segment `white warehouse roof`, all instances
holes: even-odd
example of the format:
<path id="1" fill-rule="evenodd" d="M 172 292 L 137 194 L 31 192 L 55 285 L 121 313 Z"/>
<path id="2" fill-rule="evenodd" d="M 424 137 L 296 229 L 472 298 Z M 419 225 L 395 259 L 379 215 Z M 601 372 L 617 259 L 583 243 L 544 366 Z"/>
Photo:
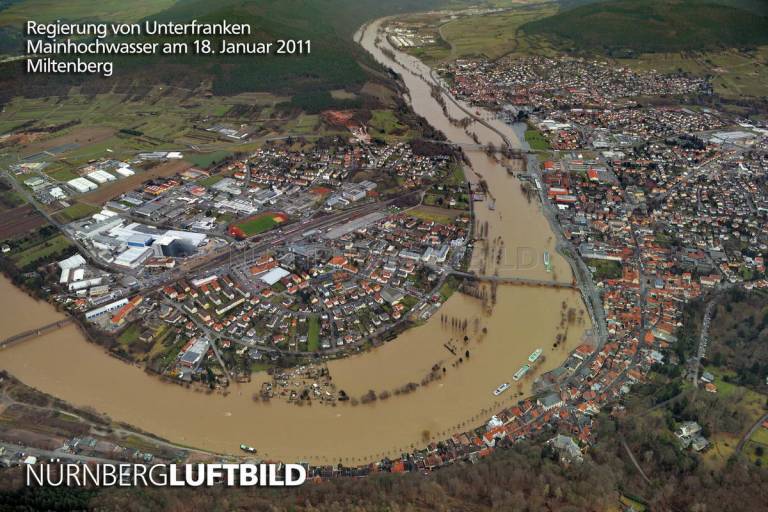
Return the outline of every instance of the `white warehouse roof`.
<path id="1" fill-rule="evenodd" d="M 281 267 L 277 267 L 272 269 L 262 276 L 261 275 L 260 280 L 271 286 L 273 285 L 281 279 L 291 274 L 289 272 Z"/>
<path id="2" fill-rule="evenodd" d="M 84 193 L 98 188 L 98 185 L 87 179 L 80 177 L 67 181 L 68 185 L 79 192 Z"/>
<path id="3" fill-rule="evenodd" d="M 69 269 L 77 268 L 86 264 L 86 260 L 79 254 L 76 254 L 64 260 L 58 262 L 58 266 L 62 269 L 68 268 Z"/>

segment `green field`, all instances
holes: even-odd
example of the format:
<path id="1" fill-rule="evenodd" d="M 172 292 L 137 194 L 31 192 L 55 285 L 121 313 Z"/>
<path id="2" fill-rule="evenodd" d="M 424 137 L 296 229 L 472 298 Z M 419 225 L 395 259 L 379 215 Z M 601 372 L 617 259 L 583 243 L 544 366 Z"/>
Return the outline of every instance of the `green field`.
<path id="1" fill-rule="evenodd" d="M 439 290 L 439 294 L 442 302 L 447 301 L 450 297 L 459 287 L 461 283 L 455 276 L 448 277 Z"/>
<path id="2" fill-rule="evenodd" d="M 375 138 L 381 138 L 388 142 L 393 142 L 402 139 L 407 138 L 409 134 L 408 126 L 401 123 L 397 118 L 394 112 L 390 110 L 374 110 L 371 112 L 372 116 L 368 123 L 370 135 Z"/>
<path id="3" fill-rule="evenodd" d="M 231 152 L 222 150 L 209 153 L 189 153 L 185 155 L 185 159 L 194 165 L 202 168 L 206 168 L 216 163 L 220 162 L 225 158 L 232 155 Z M 206 186 L 204 182 L 205 180 L 209 180 L 213 178 L 219 178 L 210 183 L 212 185 L 223 177 L 215 176 L 211 176 L 213 177 L 201 179 L 199 183 Z"/>
<path id="4" fill-rule="evenodd" d="M 318 317 L 313 316 L 308 319 L 307 350 L 311 352 L 318 351 L 320 347 L 320 341 L 319 337 L 320 329 L 320 325 Z"/>
<path id="5" fill-rule="evenodd" d="M 755 442 L 764 445 L 768 448 L 768 429 L 764 428 L 759 428 L 752 436 L 750 439 Z"/>
<path id="6" fill-rule="evenodd" d="M 508 54 L 547 53 L 549 45 L 544 38 L 536 38 L 527 36 L 520 31 L 520 27 L 531 21 L 537 20 L 556 13 L 558 8 L 551 3 L 545 2 L 533 2 L 527 6 L 512 5 L 510 9 L 502 13 L 477 16 L 465 16 L 443 23 L 443 16 L 425 20 L 427 24 L 437 28 L 439 37 L 444 41 L 440 44 L 411 49 L 409 52 L 428 63 L 433 63 L 461 58 L 482 56 L 490 58 L 495 58 Z M 425 21 L 414 16 L 414 21 Z"/>
<path id="7" fill-rule="evenodd" d="M 418 207 L 407 211 L 408 215 L 426 221 L 431 221 L 440 224 L 451 224 L 458 215 L 462 213 L 461 211 L 434 207 Z"/>
<path id="8" fill-rule="evenodd" d="M 74 171 L 67 167 L 55 166 L 49 170 L 45 171 L 47 175 L 56 180 L 60 182 L 67 181 L 77 178 L 78 176 Z"/>
<path id="9" fill-rule="evenodd" d="M 306 115 L 302 114 L 296 121 L 295 125 L 291 131 L 297 133 L 311 133 L 317 130 L 319 120 L 319 115 Z"/>
<path id="10" fill-rule="evenodd" d="M 717 394 L 723 397 L 740 402 L 749 413 L 751 417 L 751 421 L 755 421 L 765 412 L 766 396 L 751 389 L 734 384 L 725 380 L 725 376 L 735 376 L 735 371 L 718 368 L 710 365 L 706 367 L 706 370 L 712 373 L 715 377 L 714 383 L 717 388 Z"/>
<path id="11" fill-rule="evenodd" d="M 616 261 L 592 259 L 588 259 L 584 261 L 588 266 L 596 269 L 594 275 L 597 280 L 607 279 L 614 279 L 622 276 L 622 264 Z"/>
<path id="12" fill-rule="evenodd" d="M 256 235 L 272 229 L 280 223 L 274 218 L 275 214 L 270 212 L 266 213 L 262 214 L 238 223 L 235 226 L 241 230 L 248 237 Z"/>
<path id="13" fill-rule="evenodd" d="M 76 203 L 58 212 L 57 215 L 63 222 L 71 222 L 97 213 L 101 208 L 99 207 L 82 203 Z"/>
<path id="14" fill-rule="evenodd" d="M 18 268 L 23 269 L 37 260 L 56 254 L 66 249 L 71 245 L 68 239 L 62 235 L 56 235 L 56 236 L 32 246 L 12 256 L 12 260 Z"/>
<path id="15" fill-rule="evenodd" d="M 539 131 L 535 129 L 526 129 L 525 134 L 525 139 L 528 144 L 532 150 L 541 151 L 547 151 L 551 149 L 550 143 L 544 135 Z"/>
<path id="16" fill-rule="evenodd" d="M 226 176 L 219 174 L 214 175 L 199 179 L 196 184 L 206 187 L 210 187 L 222 180 Z"/>

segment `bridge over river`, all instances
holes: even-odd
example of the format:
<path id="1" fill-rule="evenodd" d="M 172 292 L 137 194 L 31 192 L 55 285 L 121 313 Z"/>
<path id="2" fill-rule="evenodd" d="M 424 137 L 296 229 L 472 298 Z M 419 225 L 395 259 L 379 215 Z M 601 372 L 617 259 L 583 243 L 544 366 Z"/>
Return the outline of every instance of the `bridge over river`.
<path id="1" fill-rule="evenodd" d="M 575 283 L 571 282 L 570 283 L 546 280 L 525 278 L 481 275 L 457 271 L 451 271 L 450 274 L 480 281 L 493 282 L 501 284 L 542 287 L 547 287 L 559 289 L 579 289 Z"/>
<path id="2" fill-rule="evenodd" d="M 42 336 L 71 324 L 74 321 L 70 318 L 65 318 L 37 328 L 21 332 L 0 341 L 0 349 L 4 349 L 27 340 Z"/>

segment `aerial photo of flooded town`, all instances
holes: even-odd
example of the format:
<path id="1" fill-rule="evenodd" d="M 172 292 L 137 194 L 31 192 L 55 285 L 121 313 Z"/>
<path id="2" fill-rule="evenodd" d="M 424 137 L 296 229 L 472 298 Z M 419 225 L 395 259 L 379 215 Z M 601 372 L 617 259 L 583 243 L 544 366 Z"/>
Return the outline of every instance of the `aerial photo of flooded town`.
<path id="1" fill-rule="evenodd" d="M 768 110 L 768 6 L 747 0 L 565 0 L 224 1 L 221 5 L 189 0 L 75 2 L 53 6 L 41 0 L 0 1 L 0 463 L 0 510 L 355 510 L 761 510 L 768 498 Z M 25 73 L 23 24 L 33 18 L 56 30 L 63 23 L 224 20 L 253 28 L 237 41 L 303 39 L 288 55 L 116 56 L 114 76 Z M 55 460 L 84 464 L 297 463 L 305 468 L 308 482 L 295 489 L 48 489 L 23 486 L 24 467 Z"/>

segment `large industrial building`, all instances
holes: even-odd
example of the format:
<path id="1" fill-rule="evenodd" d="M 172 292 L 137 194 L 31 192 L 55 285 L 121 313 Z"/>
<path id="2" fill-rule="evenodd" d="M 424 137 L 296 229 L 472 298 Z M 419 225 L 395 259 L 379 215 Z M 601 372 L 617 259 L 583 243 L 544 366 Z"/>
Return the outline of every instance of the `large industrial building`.
<path id="1" fill-rule="evenodd" d="M 84 221 L 71 224 L 75 236 L 94 248 L 100 257 L 104 260 L 126 268 L 136 268 L 152 256 L 161 257 L 187 257 L 196 253 L 199 246 L 203 244 L 207 238 L 205 234 L 175 230 L 166 230 L 134 222 L 128 223 L 116 213 L 107 208 Z"/>

